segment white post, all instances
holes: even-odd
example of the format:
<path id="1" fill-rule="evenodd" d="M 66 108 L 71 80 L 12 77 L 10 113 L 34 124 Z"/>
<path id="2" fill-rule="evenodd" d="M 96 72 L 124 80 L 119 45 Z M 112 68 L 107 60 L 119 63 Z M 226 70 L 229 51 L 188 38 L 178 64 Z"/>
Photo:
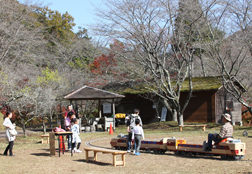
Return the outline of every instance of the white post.
<path id="1" fill-rule="evenodd" d="M 98 101 L 98 108 L 99 118 L 101 118 L 101 111 L 100 98 Z"/>
<path id="2" fill-rule="evenodd" d="M 113 114 L 113 128 L 115 131 L 115 103 L 113 98 L 112 101 L 112 106 L 113 112 L 112 110 Z"/>
<path id="3" fill-rule="evenodd" d="M 81 118 L 79 118 L 79 131 L 81 134 Z"/>

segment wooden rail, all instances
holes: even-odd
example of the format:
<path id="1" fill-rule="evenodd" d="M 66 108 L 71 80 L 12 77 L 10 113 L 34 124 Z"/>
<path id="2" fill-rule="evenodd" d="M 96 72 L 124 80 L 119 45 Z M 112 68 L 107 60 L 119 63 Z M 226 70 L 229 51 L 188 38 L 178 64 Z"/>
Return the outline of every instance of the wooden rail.
<path id="1" fill-rule="evenodd" d="M 182 131 L 182 127 L 186 127 L 184 126 L 191 127 L 199 127 L 197 126 L 202 127 L 203 132 L 204 131 L 206 130 L 206 126 L 208 125 L 179 125 L 179 129 L 181 133 Z"/>
<path id="2" fill-rule="evenodd" d="M 26 128 L 34 128 L 41 127 L 44 125 L 42 124 L 38 124 L 34 125 L 30 125 L 25 127 Z M 44 124 L 46 125 L 57 125 L 57 122 L 55 121 L 53 122 L 48 122 Z"/>
<path id="3" fill-rule="evenodd" d="M 110 151 L 110 149 L 106 149 L 93 147 L 84 147 L 84 148 L 86 155 L 86 161 L 88 162 L 90 157 L 89 156 L 89 151 L 93 151 L 94 153 L 94 157 L 91 158 L 95 161 L 97 161 L 97 153 L 100 152 L 104 154 L 105 153 L 111 153 L 113 156 L 113 166 L 121 165 L 125 166 L 125 154 L 128 152 L 124 151 L 120 151 L 111 149 Z M 116 155 L 121 155 L 122 159 L 121 161 L 117 160 L 116 159 Z"/>

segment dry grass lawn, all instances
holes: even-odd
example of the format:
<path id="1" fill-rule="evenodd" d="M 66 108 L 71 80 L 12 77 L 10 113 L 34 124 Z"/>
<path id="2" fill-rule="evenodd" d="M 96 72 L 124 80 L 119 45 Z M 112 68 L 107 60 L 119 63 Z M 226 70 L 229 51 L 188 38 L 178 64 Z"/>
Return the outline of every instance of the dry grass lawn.
<path id="1" fill-rule="evenodd" d="M 7 145 L 6 140 L 2 138 L 0 141 L 0 173 L 41 173 L 39 174 L 48 173 L 60 174 L 75 173 L 109 173 L 107 174 L 120 173 L 252 173 L 252 153 L 251 149 L 252 145 L 252 137 L 242 137 L 242 130 L 236 130 L 234 134 L 234 138 L 239 138 L 246 143 L 247 148 L 245 158 L 241 161 L 233 161 L 221 160 L 220 157 L 202 156 L 193 156 L 189 157 L 177 156 L 172 152 L 167 152 L 161 155 L 157 154 L 141 152 L 141 156 L 136 156 L 129 154 L 126 155 L 126 167 L 121 166 L 113 167 L 111 154 L 104 154 L 98 153 L 98 162 L 91 161 L 87 163 L 85 159 L 85 152 L 81 153 L 76 153 L 71 157 L 70 153 L 66 153 L 59 158 L 58 155 L 51 157 L 49 150 L 49 144 L 40 144 L 40 137 L 41 133 L 33 134 L 26 138 L 20 137 L 15 141 L 14 150 L 15 157 L 7 157 L 1 155 Z M 164 132 L 146 130 L 146 139 L 155 140 L 165 137 L 170 137 L 183 138 L 188 142 L 197 143 L 201 143 L 207 138 L 207 134 L 211 132 L 216 132 L 215 129 L 209 129 L 205 132 L 201 131 L 176 132 L 162 131 Z M 93 133 L 85 133 L 81 134 L 82 143 L 81 150 L 85 146 L 85 142 L 92 141 L 91 144 L 106 147 L 110 147 L 110 139 L 116 136 L 120 133 L 126 133 L 125 128 L 124 128 L 111 135 L 107 132 Z M 248 129 L 249 135 L 252 135 L 252 131 Z"/>

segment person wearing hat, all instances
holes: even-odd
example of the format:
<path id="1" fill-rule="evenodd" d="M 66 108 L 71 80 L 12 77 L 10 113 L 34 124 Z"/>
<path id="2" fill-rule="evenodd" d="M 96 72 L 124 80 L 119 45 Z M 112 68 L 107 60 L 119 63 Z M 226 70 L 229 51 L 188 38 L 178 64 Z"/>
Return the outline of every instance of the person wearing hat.
<path id="1" fill-rule="evenodd" d="M 208 148 L 207 146 L 206 151 L 211 151 L 212 145 L 212 141 L 214 141 L 216 143 L 220 142 L 221 140 L 225 138 L 232 137 L 233 133 L 233 127 L 230 122 L 231 122 L 231 118 L 230 114 L 226 114 L 228 113 L 222 115 L 222 123 L 224 123 L 224 125 L 222 126 L 219 134 L 208 134 Z"/>

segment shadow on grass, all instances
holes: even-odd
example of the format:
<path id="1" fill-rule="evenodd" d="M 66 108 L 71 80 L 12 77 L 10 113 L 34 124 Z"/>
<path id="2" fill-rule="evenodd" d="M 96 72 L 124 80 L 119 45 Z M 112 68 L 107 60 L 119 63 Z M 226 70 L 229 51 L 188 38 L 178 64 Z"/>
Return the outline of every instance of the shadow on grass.
<path id="1" fill-rule="evenodd" d="M 98 165 L 103 166 L 114 165 L 111 163 L 107 163 L 101 162 L 90 160 L 88 162 L 84 159 L 78 159 L 80 160 L 75 160 L 73 161 L 82 162 L 89 163 Z"/>
<path id="2" fill-rule="evenodd" d="M 40 156 L 51 156 L 50 153 L 50 149 L 41 149 L 39 150 L 45 151 L 47 152 L 37 153 L 32 153 L 29 155 Z"/>
<path id="3" fill-rule="evenodd" d="M 177 158 L 181 158 L 194 159 L 208 159 L 220 161 L 233 161 L 235 160 L 221 159 L 220 156 L 215 156 L 212 154 L 205 154 L 199 155 L 201 154 L 195 155 L 190 155 L 188 154 L 184 156 L 185 155 L 177 155 L 174 153 L 166 153 L 162 154 L 150 152 L 141 152 L 144 153 L 154 155 L 166 155 L 173 156 Z"/>
<path id="4" fill-rule="evenodd" d="M 212 154 L 206 155 L 208 154 L 196 155 L 185 155 L 187 156 L 172 154 L 168 154 L 166 155 L 174 156 L 178 158 L 182 158 L 193 159 L 209 159 L 219 161 L 234 161 L 236 160 L 221 159 L 219 155 L 219 157 L 215 156 Z"/>
<path id="5" fill-rule="evenodd" d="M 50 156 L 50 153 L 32 153 L 29 155 L 40 156 Z"/>

